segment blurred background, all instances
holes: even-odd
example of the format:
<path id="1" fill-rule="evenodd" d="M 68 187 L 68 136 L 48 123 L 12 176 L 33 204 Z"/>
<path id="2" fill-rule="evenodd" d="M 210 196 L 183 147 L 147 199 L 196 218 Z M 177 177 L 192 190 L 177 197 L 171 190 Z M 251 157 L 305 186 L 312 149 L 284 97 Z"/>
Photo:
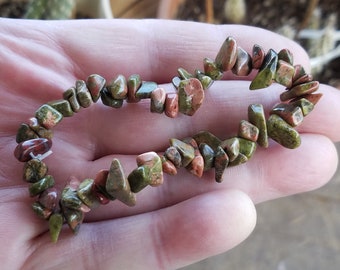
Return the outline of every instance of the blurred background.
<path id="1" fill-rule="evenodd" d="M 268 29 L 286 36 L 298 42 L 304 47 L 311 57 L 312 72 L 315 79 L 340 89 L 340 0 L 283 0 L 279 1 L 269 0 L 258 1 L 254 0 L 0 0 L 0 17 L 42 19 L 147 18 L 164 18 L 168 19 L 198 21 L 219 24 L 227 23 L 252 25 Z M 181 269 L 183 270 L 201 270 L 206 269 L 221 270 L 232 269 L 253 270 L 257 269 L 266 270 L 331 270 L 340 268 L 340 168 L 331 181 L 319 190 L 272 201 L 272 202 L 257 205 L 258 221 L 254 232 L 244 243 L 228 252 L 202 261 Z M 340 144 L 337 144 L 338 153 L 340 153 Z"/>

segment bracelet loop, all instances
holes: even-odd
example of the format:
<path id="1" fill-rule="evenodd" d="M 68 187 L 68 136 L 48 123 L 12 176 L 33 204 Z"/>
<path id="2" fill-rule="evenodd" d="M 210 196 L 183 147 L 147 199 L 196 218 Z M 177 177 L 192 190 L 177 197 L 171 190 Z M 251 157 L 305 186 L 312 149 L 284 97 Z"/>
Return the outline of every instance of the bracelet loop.
<path id="1" fill-rule="evenodd" d="M 285 147 L 293 149 L 299 146 L 301 142 L 300 135 L 295 129 L 312 110 L 323 94 L 315 93 L 320 84 L 311 77 L 301 65 L 293 65 L 293 54 L 287 49 L 283 49 L 278 53 L 271 49 L 267 53 L 258 45 L 253 46 L 252 56 L 239 46 L 233 37 L 227 37 L 214 60 L 207 58 L 203 60 L 204 71 L 197 70 L 192 74 L 182 68 L 178 68 L 178 76 L 173 78 L 172 83 L 176 89 L 176 93 L 168 93 L 154 82 L 142 81 L 139 75 L 133 74 L 127 79 L 122 75 L 118 75 L 109 83 L 101 76 L 93 73 L 85 80 L 76 80 L 75 85 L 64 92 L 62 99 L 54 100 L 42 105 L 28 122 L 20 125 L 16 136 L 17 146 L 13 152 L 18 161 L 25 162 L 23 177 L 29 184 L 30 196 L 36 198 L 31 207 L 35 213 L 42 218 L 48 220 L 51 238 L 53 242 L 57 241 L 64 222 L 68 224 L 73 232 L 77 233 L 86 213 L 100 205 L 116 199 L 129 206 L 136 205 L 136 193 L 148 186 L 160 186 L 163 182 L 163 174 L 176 175 L 177 169 L 183 167 L 198 177 L 202 177 L 203 172 L 215 168 L 215 180 L 221 183 L 223 179 L 223 173 L 227 167 L 243 164 L 252 157 L 257 147 L 268 147 L 268 137 Z M 169 146 L 162 155 L 153 152 L 142 153 L 136 157 L 137 168 L 130 172 L 127 177 L 119 160 L 114 158 L 109 169 L 104 169 L 98 172 L 94 179 L 90 178 L 80 181 L 72 175 L 60 194 L 56 191 L 54 177 L 48 174 L 48 166 L 42 161 L 52 153 L 52 129 L 65 117 L 70 117 L 101 99 L 103 104 L 115 108 L 122 107 L 124 100 L 129 103 L 136 103 L 143 99 L 150 99 L 150 112 L 164 114 L 172 119 L 180 113 L 191 116 L 199 109 L 204 100 L 205 93 L 214 81 L 222 78 L 224 72 L 229 71 L 238 76 L 247 76 L 254 68 L 259 71 L 250 84 L 250 90 L 263 89 L 275 82 L 287 88 L 280 96 L 281 102 L 272 108 L 267 119 L 262 104 L 251 104 L 248 108 L 248 120 L 240 120 L 238 135 L 223 140 L 207 131 L 202 131 L 190 137 L 179 140 L 171 137 Z"/>

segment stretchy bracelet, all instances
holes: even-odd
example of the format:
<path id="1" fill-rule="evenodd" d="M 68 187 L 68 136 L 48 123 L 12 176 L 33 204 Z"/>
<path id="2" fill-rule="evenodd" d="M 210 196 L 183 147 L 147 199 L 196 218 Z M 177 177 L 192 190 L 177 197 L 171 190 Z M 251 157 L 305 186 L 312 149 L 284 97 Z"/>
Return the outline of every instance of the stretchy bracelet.
<path id="1" fill-rule="evenodd" d="M 129 206 L 136 205 L 136 193 L 148 186 L 157 186 L 163 183 L 163 172 L 175 176 L 178 168 L 183 167 L 196 176 L 201 177 L 204 171 L 214 168 L 216 181 L 221 183 L 224 170 L 228 167 L 245 163 L 254 153 L 257 146 L 268 147 L 268 137 L 285 147 L 293 149 L 300 145 L 300 135 L 294 128 L 302 123 L 304 117 L 310 113 L 322 95 L 313 93 L 318 89 L 320 83 L 312 80 L 312 76 L 306 73 L 301 65 L 293 65 L 293 56 L 289 50 L 283 49 L 278 53 L 271 49 L 267 53 L 258 45 L 253 46 L 252 56 L 239 46 L 234 38 L 228 36 L 214 60 L 206 58 L 203 61 L 204 71 L 196 70 L 193 75 L 182 68 L 178 68 L 178 76 L 171 81 L 177 91 L 168 93 L 154 82 L 142 81 L 139 75 L 132 75 L 127 79 L 121 74 L 108 83 L 102 76 L 96 74 L 90 75 L 85 81 L 77 80 L 74 86 L 64 92 L 62 99 L 48 102 L 36 110 L 35 116 L 20 125 L 16 136 L 17 146 L 13 154 L 19 161 L 24 162 L 23 179 L 29 183 L 29 195 L 35 199 L 32 205 L 33 211 L 40 217 L 47 220 L 52 241 L 56 242 L 65 221 L 73 232 L 77 233 L 86 213 L 100 205 L 116 199 Z M 238 76 L 248 76 L 253 69 L 259 70 L 249 86 L 250 90 L 265 88 L 275 82 L 287 87 L 280 97 L 281 102 L 272 108 L 267 119 L 262 104 L 251 104 L 248 108 L 248 120 L 241 120 L 237 136 L 221 139 L 206 131 L 202 131 L 189 138 L 180 139 L 170 138 L 170 145 L 162 155 L 152 152 L 141 153 L 136 159 L 137 167 L 126 176 L 118 159 L 114 158 L 109 169 L 100 170 L 94 178 L 80 181 L 72 175 L 60 195 L 56 189 L 53 176 L 48 174 L 48 167 L 42 160 L 52 153 L 52 129 L 65 117 L 70 117 L 101 99 L 103 104 L 115 108 L 120 108 L 125 100 L 130 103 L 136 103 L 142 99 L 150 99 L 150 110 L 154 113 L 164 113 L 169 117 L 174 118 L 180 113 L 191 116 L 198 110 L 204 100 L 205 92 L 215 80 L 221 79 L 224 72 L 230 71 Z"/>

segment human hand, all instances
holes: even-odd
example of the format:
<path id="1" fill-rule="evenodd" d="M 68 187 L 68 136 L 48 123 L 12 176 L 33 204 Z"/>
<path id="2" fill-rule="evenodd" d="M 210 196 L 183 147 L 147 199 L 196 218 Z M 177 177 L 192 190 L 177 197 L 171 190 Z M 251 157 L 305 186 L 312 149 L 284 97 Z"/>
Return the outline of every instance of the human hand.
<path id="1" fill-rule="evenodd" d="M 241 26 L 218 26 L 184 22 L 147 20 L 143 21 L 125 20 L 61 21 L 53 22 L 2 19 L 0 23 L 0 115 L 0 149 L 2 157 L 0 167 L 0 238 L 3 243 L 0 248 L 0 259 L 5 269 L 174 269 L 228 250 L 243 241 L 253 230 L 257 218 L 253 204 L 314 189 L 326 183 L 334 173 L 337 165 L 337 154 L 332 141 L 340 141 L 339 105 L 340 92 L 322 84 L 319 91 L 325 94 L 313 112 L 298 129 L 302 138 L 302 144 L 298 149 L 288 150 L 273 142 L 268 149 L 259 148 L 252 159 L 246 164 L 226 169 L 222 184 L 215 183 L 209 171 L 200 180 L 183 169 L 175 176 L 165 176 L 165 184 L 156 188 L 148 188 L 137 194 L 137 205 L 130 208 L 116 201 L 88 213 L 78 235 L 74 237 L 69 230 L 63 231 L 57 244 L 51 244 L 46 222 L 37 218 L 31 210 L 32 199 L 28 197 L 27 184 L 22 179 L 22 164 L 14 158 L 15 136 L 19 124 L 29 118 L 41 104 L 61 97 L 63 91 L 73 85 L 76 79 L 84 79 L 92 73 L 98 73 L 108 80 L 120 73 L 128 76 L 135 73 L 140 74 L 143 80 L 156 81 L 168 90 L 172 90 L 171 80 L 179 66 L 191 71 L 202 66 L 203 57 L 214 57 L 225 38 L 231 34 L 248 52 L 256 42 L 266 50 L 288 48 L 293 52 L 296 62 L 308 68 L 308 57 L 301 48 L 289 40 L 264 30 Z M 95 176 L 99 170 L 108 168 L 113 157 L 120 158 L 126 174 L 136 167 L 135 155 L 148 151 L 164 151 L 170 138 L 184 138 L 202 130 L 207 130 L 222 138 L 234 135 L 240 120 L 246 118 L 248 104 L 262 102 L 267 112 L 277 102 L 284 87 L 277 85 L 258 91 L 248 91 L 250 76 L 243 81 L 229 74 L 224 79 L 234 79 L 215 82 L 206 93 L 206 99 L 198 112 L 192 117 L 182 115 L 175 119 L 149 112 L 149 102 L 130 104 L 116 110 L 99 103 L 62 121 L 54 130 L 53 148 L 54 154 L 46 159 L 51 174 L 55 177 L 58 190 L 62 189 L 70 174 L 82 179 Z"/>

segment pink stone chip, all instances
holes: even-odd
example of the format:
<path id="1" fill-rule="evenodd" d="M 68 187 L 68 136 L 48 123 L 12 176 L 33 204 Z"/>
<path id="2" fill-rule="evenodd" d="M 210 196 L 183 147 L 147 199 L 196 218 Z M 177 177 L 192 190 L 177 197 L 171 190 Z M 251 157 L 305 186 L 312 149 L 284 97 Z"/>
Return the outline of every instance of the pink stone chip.
<path id="1" fill-rule="evenodd" d="M 35 112 L 35 116 L 38 120 L 39 124 L 48 129 L 50 129 L 57 125 L 62 119 L 63 117 L 63 115 L 58 111 L 49 105 L 48 104 L 44 104 Z"/>
<path id="2" fill-rule="evenodd" d="M 177 117 L 179 111 L 178 102 L 178 94 L 176 93 L 168 93 L 166 94 L 165 105 L 165 113 L 168 117 L 173 118 Z"/>
<path id="3" fill-rule="evenodd" d="M 253 47 L 252 54 L 252 67 L 255 69 L 260 69 L 264 60 L 265 56 L 265 52 L 262 48 L 261 46 L 255 44 Z"/>
<path id="4" fill-rule="evenodd" d="M 168 174 L 171 175 L 175 175 L 177 174 L 177 170 L 175 166 L 172 162 L 168 160 L 164 157 L 162 157 L 162 166 L 163 172 Z"/>
<path id="5" fill-rule="evenodd" d="M 223 71 L 227 71 L 231 70 L 234 66 L 236 62 L 237 58 L 237 44 L 236 40 L 232 37 L 228 37 L 224 42 L 221 47 L 215 59 L 215 60 L 217 67 Z"/>
<path id="6" fill-rule="evenodd" d="M 93 101 L 96 102 L 100 97 L 100 92 L 104 87 L 106 83 L 106 80 L 101 76 L 96 74 L 92 74 L 87 78 L 86 83 L 88 89 L 91 95 Z"/>
<path id="7" fill-rule="evenodd" d="M 235 75 L 240 76 L 245 76 L 249 75 L 252 69 L 252 60 L 250 56 L 245 50 L 240 47 L 238 47 L 237 50 L 237 59 L 235 64 L 232 69 L 232 71 Z"/>
<path id="8" fill-rule="evenodd" d="M 184 114 L 191 116 L 198 110 L 203 102 L 205 96 L 202 84 L 201 83 L 198 79 L 194 78 L 191 78 L 187 80 L 182 80 L 180 84 L 178 89 L 179 103 L 179 111 Z"/>
<path id="9" fill-rule="evenodd" d="M 165 109 L 166 93 L 164 89 L 165 88 L 156 88 L 151 94 L 151 98 L 150 111 L 152 112 L 159 113 L 163 113 L 164 109 Z"/>
<path id="10" fill-rule="evenodd" d="M 311 82 L 313 80 L 313 76 L 310 74 L 306 74 L 302 76 L 294 81 L 293 80 L 293 84 L 292 85 L 294 86 L 308 82 Z"/>
<path id="11" fill-rule="evenodd" d="M 297 126 L 301 124 L 304 118 L 303 113 L 300 107 L 285 103 L 280 103 L 273 107 L 273 108 L 270 113 L 271 114 L 275 114 L 279 116 L 284 120 L 291 126 L 293 127 Z"/>
<path id="12" fill-rule="evenodd" d="M 141 154 L 137 156 L 136 160 L 137 164 L 137 166 L 141 166 L 146 165 L 151 167 L 154 166 L 159 157 L 157 153 L 153 152 L 147 152 L 142 154 Z"/>
<path id="13" fill-rule="evenodd" d="M 294 67 L 288 63 L 282 60 L 279 60 L 278 63 L 276 72 L 275 77 L 275 81 L 280 84 L 284 86 L 289 88 L 292 86 L 294 71 Z"/>
<path id="14" fill-rule="evenodd" d="M 281 101 L 287 101 L 287 100 L 302 96 L 307 95 L 305 94 L 310 94 L 318 90 L 319 86 L 319 82 L 317 81 L 313 81 L 309 82 L 294 86 L 294 87 L 287 91 L 282 93 L 280 96 Z"/>
<path id="15" fill-rule="evenodd" d="M 99 171 L 98 172 L 95 177 L 95 181 L 94 181 L 96 185 L 98 185 L 105 186 L 107 177 L 109 172 L 109 170 L 105 169 L 103 169 Z"/>
<path id="16" fill-rule="evenodd" d="M 199 155 L 195 155 L 194 159 L 191 162 L 186 168 L 190 171 L 189 172 L 196 176 L 200 178 L 203 176 L 204 168 L 204 160 L 202 155 L 201 154 Z"/>
<path id="17" fill-rule="evenodd" d="M 255 142 L 257 141 L 259 134 L 259 130 L 256 126 L 245 120 L 241 120 L 239 126 L 238 136 L 245 139 Z"/>
<path id="18" fill-rule="evenodd" d="M 187 170 L 188 168 L 189 172 L 196 176 L 200 178 L 203 176 L 204 168 L 204 161 L 203 157 L 200 152 L 199 149 L 197 142 L 192 138 L 187 138 L 182 141 L 184 142 L 191 145 L 194 149 L 194 158 L 186 168 Z"/>

